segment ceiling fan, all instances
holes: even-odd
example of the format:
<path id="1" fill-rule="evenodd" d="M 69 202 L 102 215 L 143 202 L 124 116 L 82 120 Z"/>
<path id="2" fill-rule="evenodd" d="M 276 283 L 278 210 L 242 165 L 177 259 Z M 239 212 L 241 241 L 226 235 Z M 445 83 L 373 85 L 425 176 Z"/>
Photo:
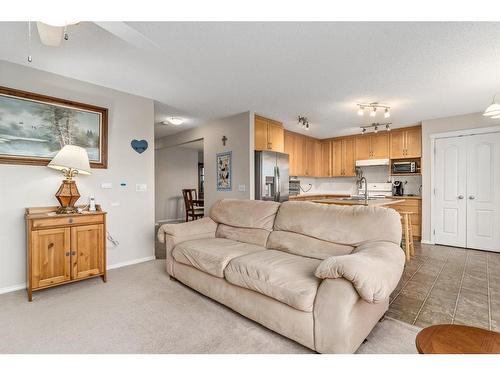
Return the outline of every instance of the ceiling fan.
<path id="1" fill-rule="evenodd" d="M 93 23 L 122 40 L 138 48 L 150 50 L 160 48 L 157 44 L 140 32 L 125 22 L 95 22 Z M 54 47 L 60 46 L 63 40 L 69 40 L 69 34 L 68 30 L 73 26 L 77 25 L 82 21 L 75 21 L 46 20 L 44 21 L 37 21 L 36 24 L 41 43 L 47 46 Z M 31 24 L 29 27 L 29 35 L 31 38 Z"/>

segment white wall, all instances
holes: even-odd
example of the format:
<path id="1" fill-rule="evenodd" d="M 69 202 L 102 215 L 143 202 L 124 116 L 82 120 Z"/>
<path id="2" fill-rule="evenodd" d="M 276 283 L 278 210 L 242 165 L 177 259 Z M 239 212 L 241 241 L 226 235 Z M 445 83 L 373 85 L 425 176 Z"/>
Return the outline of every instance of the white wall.
<path id="1" fill-rule="evenodd" d="M 191 188 L 198 189 L 198 166 L 199 150 L 180 147 L 170 147 L 170 148 L 155 149 L 155 203 L 156 209 L 155 213 L 156 221 L 163 220 L 172 220 L 184 218 L 185 212 L 182 189 L 187 188 Z"/>
<path id="2" fill-rule="evenodd" d="M 169 147 L 201 139 L 204 139 L 205 194 L 205 206 L 208 210 L 216 200 L 226 198 L 254 199 L 254 139 L 253 135 L 254 125 L 252 111 L 223 118 L 198 127 L 156 140 L 155 145 L 156 149 Z M 226 192 L 217 192 L 216 187 L 216 153 L 232 150 L 232 191 Z M 226 146 L 223 146 L 221 139 L 224 135 L 228 138 Z M 238 185 L 245 185 L 245 192 L 238 191 Z"/>
<path id="3" fill-rule="evenodd" d="M 428 120 L 422 122 L 422 168 L 423 168 L 422 183 L 422 241 L 430 242 L 431 232 L 431 175 L 430 166 L 432 151 L 430 138 L 431 134 L 448 132 L 485 127 L 496 126 L 500 126 L 500 119 L 493 119 L 485 117 L 480 113 L 473 113 L 464 115 Z"/>
<path id="4" fill-rule="evenodd" d="M 152 100 L 120 92 L 91 84 L 6 62 L 0 61 L 0 85 L 109 108 L 108 147 L 108 169 L 94 169 L 92 175 L 76 177 L 81 196 L 79 203 L 85 203 L 91 193 L 108 213 L 108 230 L 120 244 L 117 248 L 108 248 L 107 260 L 109 266 L 153 256 L 154 249 L 154 112 Z M 0 291 L 5 291 L 25 283 L 26 242 L 25 237 L 24 208 L 37 206 L 58 205 L 54 195 L 62 181 L 62 174 L 42 166 L 0 165 Z M 134 139 L 146 139 L 151 147 L 140 155 L 131 148 L 130 141 Z M 135 183 L 146 183 L 149 191 L 141 193 L 135 191 Z M 113 189 L 105 190 L 100 188 L 100 182 L 113 182 Z M 120 182 L 125 182 L 129 185 L 124 188 L 119 187 Z M 116 207 L 110 207 L 111 202 L 121 203 Z"/>

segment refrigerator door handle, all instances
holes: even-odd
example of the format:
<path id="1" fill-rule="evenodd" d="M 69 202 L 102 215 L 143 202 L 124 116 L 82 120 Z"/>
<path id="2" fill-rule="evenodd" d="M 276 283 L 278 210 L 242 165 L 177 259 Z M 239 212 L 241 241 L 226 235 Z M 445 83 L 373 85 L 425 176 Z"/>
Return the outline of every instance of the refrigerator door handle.
<path id="1" fill-rule="evenodd" d="M 280 175 L 280 171 L 278 166 L 275 167 L 275 172 L 276 190 L 276 201 L 279 202 L 280 200 L 281 186 Z"/>

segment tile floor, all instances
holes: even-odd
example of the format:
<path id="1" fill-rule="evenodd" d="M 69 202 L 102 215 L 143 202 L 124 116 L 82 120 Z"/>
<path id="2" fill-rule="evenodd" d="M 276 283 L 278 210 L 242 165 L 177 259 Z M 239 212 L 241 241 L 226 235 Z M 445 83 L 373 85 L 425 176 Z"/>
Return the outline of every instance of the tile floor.
<path id="1" fill-rule="evenodd" d="M 442 323 L 465 324 L 500 331 L 500 253 L 490 252 L 416 243 L 416 255 L 405 268 L 403 276 L 398 286 L 391 296 L 390 306 L 387 316 L 421 327 Z"/>

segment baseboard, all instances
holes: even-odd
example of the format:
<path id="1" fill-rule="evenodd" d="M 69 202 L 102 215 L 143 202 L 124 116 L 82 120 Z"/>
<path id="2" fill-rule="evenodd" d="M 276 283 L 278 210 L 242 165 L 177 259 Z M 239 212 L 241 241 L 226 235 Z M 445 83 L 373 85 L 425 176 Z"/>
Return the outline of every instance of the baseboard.
<path id="1" fill-rule="evenodd" d="M 154 256 L 148 256 L 150 257 L 141 258 L 128 261 L 122 262 L 107 266 L 107 270 L 109 270 L 123 267 L 148 261 L 150 261 L 156 259 L 156 257 Z M 26 283 L 24 283 L 1 288 L 0 289 L 0 294 L 3 294 L 20 290 L 25 289 L 26 289 Z"/>
<path id="2" fill-rule="evenodd" d="M 421 240 L 420 242 L 424 244 L 434 245 L 435 243 L 431 241 L 425 240 Z"/>
<path id="3" fill-rule="evenodd" d="M 0 294 L 3 294 L 20 290 L 26 289 L 26 283 L 22 283 L 24 284 L 19 284 L 6 287 L 2 288 L 0 288 Z"/>
<path id="4" fill-rule="evenodd" d="M 141 258 L 123 262 L 117 263 L 110 265 L 107 266 L 107 270 L 109 270 L 123 267 L 136 264 L 153 260 L 157 259 L 156 258 L 155 256 L 148 256 L 150 257 Z"/>

